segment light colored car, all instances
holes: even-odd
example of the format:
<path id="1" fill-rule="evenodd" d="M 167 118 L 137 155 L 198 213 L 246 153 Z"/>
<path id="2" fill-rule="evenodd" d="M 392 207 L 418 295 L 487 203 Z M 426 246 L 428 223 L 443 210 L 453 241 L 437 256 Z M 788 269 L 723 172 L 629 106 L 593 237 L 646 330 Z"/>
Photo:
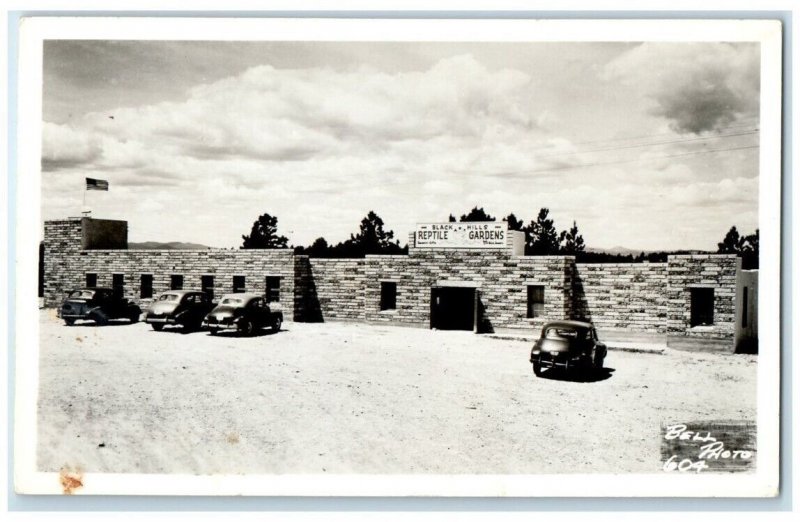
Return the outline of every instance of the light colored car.
<path id="1" fill-rule="evenodd" d="M 198 329 L 206 315 L 214 306 L 207 294 L 198 290 L 171 290 L 157 296 L 145 313 L 145 322 L 151 325 L 154 330 L 159 331 L 165 326 L 172 325 L 182 326 L 186 331 Z"/>

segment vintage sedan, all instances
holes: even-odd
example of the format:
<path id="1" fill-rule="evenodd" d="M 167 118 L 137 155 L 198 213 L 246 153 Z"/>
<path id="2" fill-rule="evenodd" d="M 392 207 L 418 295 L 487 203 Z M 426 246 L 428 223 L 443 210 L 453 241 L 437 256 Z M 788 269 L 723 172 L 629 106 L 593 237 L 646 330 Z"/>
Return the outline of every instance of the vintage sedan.
<path id="1" fill-rule="evenodd" d="M 607 346 L 598 340 L 596 331 L 591 323 L 578 321 L 555 321 L 546 323 L 542 329 L 540 338 L 536 341 L 531 351 L 530 360 L 533 366 L 533 372 L 538 376 L 542 375 L 543 371 L 550 368 L 561 368 L 565 370 L 579 370 L 602 369 L 607 352 Z"/>
<path id="2" fill-rule="evenodd" d="M 203 326 L 209 329 L 212 336 L 223 330 L 234 330 L 244 335 L 253 335 L 256 331 L 269 326 L 276 332 L 280 330 L 283 319 L 282 311 L 272 309 L 263 296 L 257 294 L 243 293 L 227 294 L 221 298 L 218 305 L 203 319 Z"/>
<path id="3" fill-rule="evenodd" d="M 171 325 L 181 326 L 186 331 L 199 329 L 204 318 L 214 306 L 208 295 L 202 291 L 190 290 L 172 290 L 161 294 L 155 298 L 146 312 L 144 320 L 156 331 L 162 330 L 164 326 Z"/>
<path id="4" fill-rule="evenodd" d="M 89 287 L 71 291 L 63 302 L 58 312 L 58 316 L 64 320 L 66 325 L 72 325 L 78 320 L 92 320 L 98 325 L 106 325 L 110 320 L 121 319 L 126 319 L 133 323 L 138 322 L 142 312 L 140 308 L 123 297 L 119 296 L 111 288 Z"/>

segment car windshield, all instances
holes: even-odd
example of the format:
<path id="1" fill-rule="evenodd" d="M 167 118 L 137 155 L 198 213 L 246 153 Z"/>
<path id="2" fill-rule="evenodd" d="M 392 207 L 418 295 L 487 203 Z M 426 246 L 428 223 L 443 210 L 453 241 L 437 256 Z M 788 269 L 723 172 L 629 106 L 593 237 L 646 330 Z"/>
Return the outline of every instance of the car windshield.
<path id="1" fill-rule="evenodd" d="M 221 304 L 226 305 L 239 305 L 243 304 L 243 299 L 239 298 L 226 298 L 222 300 Z"/>
<path id="2" fill-rule="evenodd" d="M 553 327 L 547 329 L 545 333 L 545 338 L 556 339 L 565 339 L 586 340 L 588 330 L 565 327 Z"/>
<path id="3" fill-rule="evenodd" d="M 87 290 L 75 290 L 69 294 L 69 297 L 72 298 L 91 299 L 93 297 L 94 293 L 93 291 Z"/>
<path id="4" fill-rule="evenodd" d="M 180 295 L 176 294 L 162 294 L 158 299 L 158 301 L 169 302 L 173 302 L 178 300 Z"/>

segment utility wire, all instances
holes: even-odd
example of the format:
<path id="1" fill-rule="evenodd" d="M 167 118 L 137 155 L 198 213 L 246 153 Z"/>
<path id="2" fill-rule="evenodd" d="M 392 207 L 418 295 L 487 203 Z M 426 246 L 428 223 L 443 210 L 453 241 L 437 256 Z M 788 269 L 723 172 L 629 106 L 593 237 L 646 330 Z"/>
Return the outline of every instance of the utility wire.
<path id="1" fill-rule="evenodd" d="M 757 134 L 758 129 L 751 131 L 710 136 L 689 138 L 645 143 L 620 146 L 581 150 L 563 152 L 537 156 L 541 158 L 597 152 L 620 150 L 669 144 L 680 143 L 705 140 L 741 136 Z"/>
<path id="2" fill-rule="evenodd" d="M 711 149 L 694 151 L 678 154 L 666 155 L 615 161 L 589 163 L 542 169 L 526 171 L 518 171 L 498 172 L 484 175 L 495 176 L 509 176 L 517 174 L 531 174 L 535 173 L 574 169 L 587 167 L 618 164 L 633 163 L 646 160 L 649 161 L 702 154 L 742 150 L 759 148 L 759 145 L 746 146 L 720 149 Z"/>
<path id="3" fill-rule="evenodd" d="M 600 143 L 623 141 L 632 141 L 669 136 L 673 136 L 676 134 L 674 133 L 663 133 L 615 138 L 611 138 L 602 140 L 592 140 L 572 143 L 572 145 L 586 145 Z M 732 130 L 744 127 L 751 127 L 757 125 L 756 121 L 749 123 L 743 123 L 721 127 L 717 130 L 721 132 Z M 538 147 L 530 150 L 545 150 L 552 147 Z M 714 137 L 714 135 L 700 137 L 703 138 L 709 138 Z M 759 131 L 756 127 L 755 131 Z"/>

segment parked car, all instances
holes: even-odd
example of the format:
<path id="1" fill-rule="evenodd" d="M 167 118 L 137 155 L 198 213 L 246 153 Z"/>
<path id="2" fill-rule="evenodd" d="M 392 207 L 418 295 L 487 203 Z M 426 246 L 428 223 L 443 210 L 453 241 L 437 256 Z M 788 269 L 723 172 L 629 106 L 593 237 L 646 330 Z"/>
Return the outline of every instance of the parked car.
<path id="1" fill-rule="evenodd" d="M 145 322 L 149 323 L 155 331 L 161 331 L 165 325 L 180 325 L 185 330 L 194 330 L 199 329 L 204 318 L 214 306 L 207 294 L 201 291 L 185 290 L 173 290 L 158 295 L 150 305 L 145 314 Z"/>
<path id="2" fill-rule="evenodd" d="M 251 335 L 261 328 L 270 327 L 276 332 L 280 330 L 283 319 L 282 311 L 272 309 L 263 296 L 255 294 L 241 293 L 223 295 L 218 304 L 203 320 L 203 327 L 207 327 L 213 336 L 221 330 L 235 330 L 244 335 Z"/>
<path id="3" fill-rule="evenodd" d="M 78 320 L 92 320 L 98 325 L 106 325 L 110 320 L 119 319 L 127 319 L 132 323 L 138 322 L 142 312 L 140 308 L 123 297 L 119 296 L 110 288 L 90 287 L 71 291 L 63 302 L 58 312 L 59 317 L 63 319 L 67 325 L 72 325 Z"/>
<path id="4" fill-rule="evenodd" d="M 578 321 L 553 321 L 545 324 L 542 329 L 540 338 L 535 342 L 531 352 L 530 361 L 533 366 L 533 371 L 538 377 L 546 369 L 559 367 L 565 370 L 579 369 L 583 370 L 594 369 L 602 369 L 607 352 L 607 346 L 598 340 L 596 331 L 591 323 Z"/>

